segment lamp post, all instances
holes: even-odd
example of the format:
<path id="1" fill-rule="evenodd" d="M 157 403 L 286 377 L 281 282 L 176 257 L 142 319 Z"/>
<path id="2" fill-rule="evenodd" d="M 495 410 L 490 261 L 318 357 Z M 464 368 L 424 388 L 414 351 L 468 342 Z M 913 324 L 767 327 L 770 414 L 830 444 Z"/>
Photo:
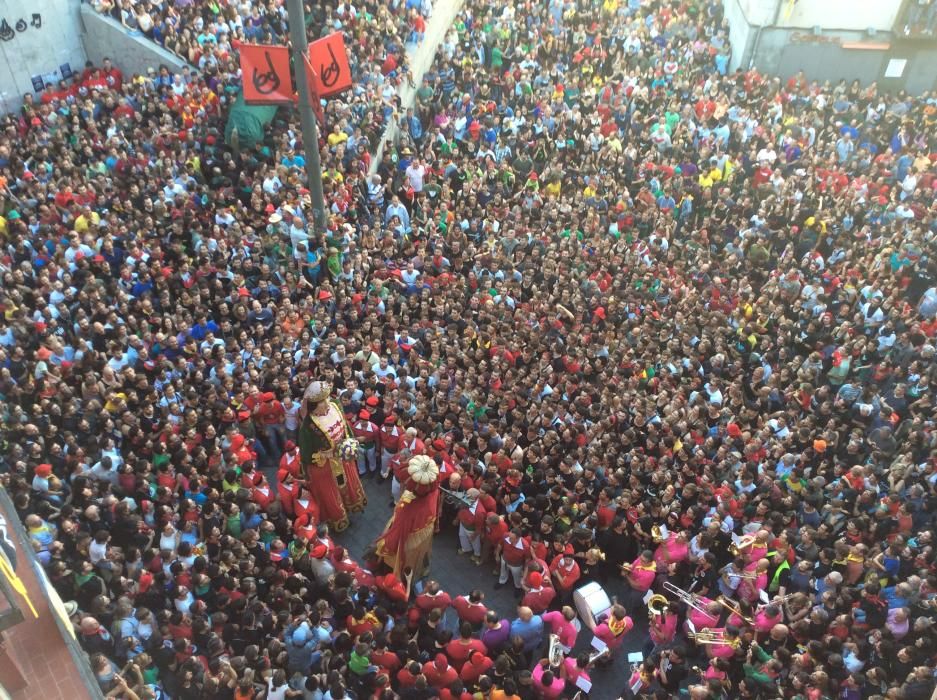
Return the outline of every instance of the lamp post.
<path id="1" fill-rule="evenodd" d="M 290 39 L 292 46 L 293 62 L 299 97 L 299 110 L 304 150 L 307 179 L 312 201 L 315 230 L 320 233 L 326 230 L 325 207 L 321 175 L 322 171 L 319 153 L 317 122 L 312 108 L 307 79 L 305 57 L 308 47 L 303 0 L 286 0 Z"/>

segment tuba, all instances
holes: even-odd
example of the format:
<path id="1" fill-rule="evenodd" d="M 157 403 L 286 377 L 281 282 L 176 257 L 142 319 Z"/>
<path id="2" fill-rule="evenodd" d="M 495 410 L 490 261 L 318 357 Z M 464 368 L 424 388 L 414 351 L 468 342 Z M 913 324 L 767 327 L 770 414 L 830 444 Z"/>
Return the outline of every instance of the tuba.
<path id="1" fill-rule="evenodd" d="M 565 651 L 562 644 L 560 642 L 558 635 L 552 633 L 549 637 L 549 646 L 548 659 L 551 667 L 558 668 L 561 666 L 565 657 Z"/>

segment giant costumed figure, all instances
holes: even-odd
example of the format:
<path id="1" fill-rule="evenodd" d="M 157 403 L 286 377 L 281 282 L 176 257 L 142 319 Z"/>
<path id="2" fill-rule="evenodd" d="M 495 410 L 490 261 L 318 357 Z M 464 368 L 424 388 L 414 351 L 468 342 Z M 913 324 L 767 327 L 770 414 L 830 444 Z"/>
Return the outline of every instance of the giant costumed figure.
<path id="1" fill-rule="evenodd" d="M 302 420 L 299 429 L 298 440 L 302 468 L 305 472 L 308 489 L 319 504 L 320 516 L 336 533 L 346 529 L 349 523 L 348 512 L 357 513 L 363 511 L 367 500 L 357 472 L 357 442 L 351 437 L 349 427 L 341 410 L 330 398 L 330 385 L 321 381 L 313 381 L 306 387 L 301 408 Z"/>
<path id="2" fill-rule="evenodd" d="M 424 455 L 417 455 L 410 458 L 405 467 L 400 469 L 396 475 L 404 490 L 386 527 L 376 543 L 376 553 L 398 578 L 402 578 L 408 568 L 419 579 L 427 572 L 438 508 L 439 488 L 439 467 L 431 457 Z"/>

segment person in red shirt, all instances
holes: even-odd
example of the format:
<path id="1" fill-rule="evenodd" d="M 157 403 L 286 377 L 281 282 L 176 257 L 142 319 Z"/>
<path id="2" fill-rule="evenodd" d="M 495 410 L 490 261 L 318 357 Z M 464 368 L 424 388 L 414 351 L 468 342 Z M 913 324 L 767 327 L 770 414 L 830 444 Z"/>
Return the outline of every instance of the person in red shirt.
<path id="1" fill-rule="evenodd" d="M 438 688 L 446 687 L 459 678 L 455 668 L 449 664 L 449 661 L 444 653 L 438 653 L 433 661 L 427 661 L 422 668 L 422 673 L 431 687 Z"/>
<path id="2" fill-rule="evenodd" d="M 535 614 L 539 615 L 548 609 L 556 594 L 556 592 L 552 587 L 544 585 L 543 575 L 540 572 L 534 571 L 527 575 L 529 587 L 522 599 L 521 605 L 530 608 Z"/>
<path id="3" fill-rule="evenodd" d="M 253 480 L 253 487 L 251 491 L 251 500 L 259 505 L 262 511 L 267 511 L 268 507 L 276 500 L 277 494 L 275 490 L 271 488 L 263 473 L 255 472 Z"/>
<path id="4" fill-rule="evenodd" d="M 392 601 L 396 603 L 406 603 L 408 597 L 406 589 L 393 573 L 389 573 L 384 576 L 375 576 L 375 586 L 388 597 Z"/>
<path id="5" fill-rule="evenodd" d="M 519 530 L 512 530 L 501 541 L 496 557 L 500 559 L 501 565 L 499 580 L 495 588 L 503 587 L 507 583 L 509 572 L 516 589 L 522 590 L 522 581 L 523 567 L 531 556 L 530 545 L 527 539 L 522 538 Z"/>
<path id="6" fill-rule="evenodd" d="M 401 669 L 397 674 L 398 683 L 401 690 L 413 687 L 417 677 L 421 675 L 422 671 L 419 662 L 413 661 Z"/>
<path id="7" fill-rule="evenodd" d="M 389 415 L 385 419 L 380 431 L 379 439 L 381 459 L 381 480 L 387 479 L 391 470 L 391 460 L 400 450 L 404 434 L 400 427 L 396 424 L 398 418 L 394 415 Z"/>
<path id="8" fill-rule="evenodd" d="M 280 470 L 285 470 L 294 477 L 299 477 L 301 472 L 300 453 L 299 449 L 295 442 L 291 440 L 287 440 L 285 444 L 285 450 L 283 455 L 281 456 L 279 466 Z"/>
<path id="9" fill-rule="evenodd" d="M 553 558 L 550 567 L 550 571 L 556 591 L 562 602 L 567 603 L 571 602 L 573 589 L 581 576 L 580 567 L 573 557 L 571 545 L 567 545 L 567 550 Z"/>
<path id="10" fill-rule="evenodd" d="M 386 639 L 383 635 L 377 635 L 374 644 L 374 649 L 370 658 L 372 663 L 378 666 L 382 671 L 390 676 L 394 675 L 401 667 L 401 662 L 397 654 L 388 649 Z"/>
<path id="11" fill-rule="evenodd" d="M 482 641 L 473 637 L 473 629 L 471 623 L 463 622 L 460 627 L 460 634 L 458 639 L 453 639 L 449 641 L 445 648 L 446 653 L 450 661 L 456 670 L 460 671 L 473 652 L 487 653 L 487 649 Z"/>
<path id="12" fill-rule="evenodd" d="M 486 618 L 487 612 L 487 608 L 483 603 L 484 597 L 484 593 L 476 589 L 471 592 L 468 596 L 462 595 L 455 598 L 452 602 L 452 606 L 459 616 L 460 621 L 469 623 L 474 629 L 478 630 Z"/>
<path id="13" fill-rule="evenodd" d="M 438 582 L 432 580 L 427 583 L 423 592 L 416 597 L 415 604 L 418 609 L 426 615 L 433 609 L 439 609 L 442 614 L 452 603 L 450 595 L 442 590 Z"/>
<path id="14" fill-rule="evenodd" d="M 474 487 L 466 491 L 466 496 L 471 505 L 460 509 L 458 513 L 460 548 L 460 554 L 472 553 L 472 562 L 481 564 L 481 543 L 486 515 L 486 511 L 480 500 L 480 491 Z"/>
<path id="15" fill-rule="evenodd" d="M 378 469 L 377 457 L 379 448 L 380 433 L 377 425 L 371 421 L 371 413 L 363 408 L 358 415 L 358 419 L 351 426 L 354 437 L 358 440 L 359 446 L 357 462 L 359 475 L 376 474 Z"/>
<path id="16" fill-rule="evenodd" d="M 253 408 L 253 416 L 256 422 L 263 430 L 264 442 L 273 459 L 278 460 L 285 447 L 285 410 L 282 404 L 273 392 L 264 392 L 260 397 L 260 402 Z"/>
<path id="17" fill-rule="evenodd" d="M 294 504 L 295 500 L 300 494 L 301 488 L 301 484 L 289 470 L 282 468 L 277 472 L 277 495 L 284 511 L 288 517 L 293 518 L 295 514 L 295 508 Z"/>
<path id="18" fill-rule="evenodd" d="M 482 560 L 485 561 L 489 558 L 489 554 L 496 553 L 500 543 L 508 533 L 509 529 L 508 525 L 504 518 L 496 513 L 490 513 L 486 516 L 482 546 Z"/>
<path id="19" fill-rule="evenodd" d="M 473 651 L 468 660 L 462 667 L 460 671 L 460 678 L 468 686 L 473 687 L 481 676 L 487 674 L 494 664 L 493 661 L 480 651 Z"/>

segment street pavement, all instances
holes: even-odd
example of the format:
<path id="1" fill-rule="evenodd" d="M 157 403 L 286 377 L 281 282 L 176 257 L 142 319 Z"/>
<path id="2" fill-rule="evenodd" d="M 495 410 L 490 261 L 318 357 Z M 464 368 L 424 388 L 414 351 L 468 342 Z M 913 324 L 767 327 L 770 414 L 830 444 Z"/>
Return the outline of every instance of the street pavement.
<path id="1" fill-rule="evenodd" d="M 466 557 L 458 555 L 458 538 L 455 528 L 446 522 L 433 543 L 429 577 L 436 580 L 453 597 L 478 589 L 484 592 L 486 606 L 497 611 L 510 620 L 516 617 L 517 602 L 509 585 L 499 590 L 494 588 L 497 578 L 490 562 L 478 567 Z M 378 537 L 390 518 L 392 511 L 389 481 L 383 484 L 371 479 L 364 479 L 363 484 L 369 500 L 365 513 L 351 516 L 351 525 L 342 533 L 334 535 L 334 539 L 348 550 L 353 558 L 362 562 L 364 552 Z M 630 666 L 626 658 L 628 653 L 641 650 L 647 640 L 647 619 L 642 613 L 635 617 L 636 626 L 625 639 L 624 652 L 619 652 L 611 665 L 591 670 L 593 686 L 589 696 L 590 700 L 615 700 L 621 696 L 631 674 Z M 574 653 L 589 648 L 592 636 L 584 627 L 579 636 Z M 618 592 L 618 588 L 607 590 L 610 597 Z"/>

